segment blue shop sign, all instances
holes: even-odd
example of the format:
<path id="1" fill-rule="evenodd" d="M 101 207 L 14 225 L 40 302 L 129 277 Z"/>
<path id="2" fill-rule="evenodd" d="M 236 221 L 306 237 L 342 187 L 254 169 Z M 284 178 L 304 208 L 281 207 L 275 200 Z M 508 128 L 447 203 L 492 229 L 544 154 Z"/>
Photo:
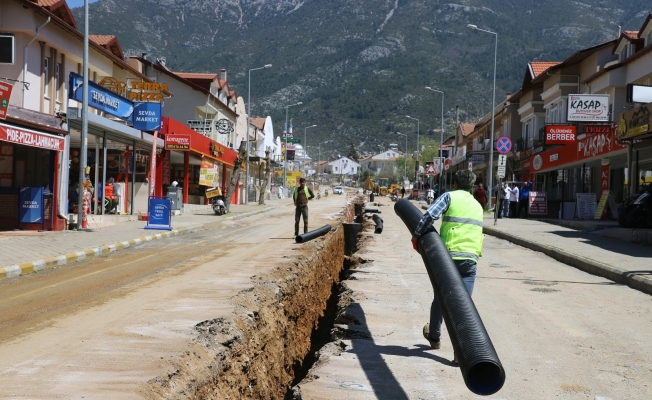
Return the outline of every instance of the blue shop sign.
<path id="1" fill-rule="evenodd" d="M 133 103 L 129 100 L 89 80 L 88 105 L 106 113 L 117 117 L 126 121 L 132 121 L 132 117 L 134 109 Z M 81 89 L 83 85 L 83 76 L 70 71 L 69 84 L 69 98 L 81 102 L 83 93 Z"/>
<path id="2" fill-rule="evenodd" d="M 19 197 L 20 206 L 19 213 L 19 219 L 20 223 L 44 223 L 44 193 L 42 187 L 21 187 Z"/>
<path id="3" fill-rule="evenodd" d="M 164 230 L 172 230 L 171 222 L 172 212 L 172 202 L 170 197 L 164 196 L 162 197 L 152 196 L 149 198 L 148 209 L 148 220 L 145 229 Z"/>
<path id="4" fill-rule="evenodd" d="M 134 102 L 133 124 L 133 128 L 142 131 L 152 131 L 160 129 L 162 125 L 161 117 L 162 113 L 162 104 L 158 102 Z"/>

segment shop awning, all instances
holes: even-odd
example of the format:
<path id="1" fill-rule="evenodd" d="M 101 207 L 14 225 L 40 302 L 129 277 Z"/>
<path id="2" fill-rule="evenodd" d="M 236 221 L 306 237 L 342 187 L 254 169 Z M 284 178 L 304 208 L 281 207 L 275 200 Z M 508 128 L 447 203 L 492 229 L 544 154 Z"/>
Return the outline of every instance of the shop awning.
<path id="1" fill-rule="evenodd" d="M 93 135 L 101 137 L 105 134 L 108 139 L 120 142 L 129 143 L 135 140 L 137 147 L 145 149 L 151 149 L 153 138 L 152 134 L 137 130 L 131 127 L 104 117 L 92 113 L 88 113 L 88 132 Z M 69 120 L 70 128 L 81 131 L 81 118 Z M 163 147 L 164 143 L 163 139 L 157 139 L 157 147 Z"/>
<path id="2" fill-rule="evenodd" d="M 50 150 L 61 151 L 65 150 L 65 140 L 63 137 L 36 131 L 29 129 L 19 127 L 0 123 L 0 141 L 5 141 L 28 146 L 41 148 Z"/>

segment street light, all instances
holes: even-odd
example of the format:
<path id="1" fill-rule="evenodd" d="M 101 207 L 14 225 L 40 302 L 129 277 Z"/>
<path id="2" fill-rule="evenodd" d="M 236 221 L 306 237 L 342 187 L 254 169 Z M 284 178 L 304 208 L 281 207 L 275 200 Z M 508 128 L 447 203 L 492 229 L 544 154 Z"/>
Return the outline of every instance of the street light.
<path id="1" fill-rule="evenodd" d="M 443 144 L 444 119 L 444 101 L 445 97 L 444 92 L 430 87 L 424 87 L 428 90 L 435 92 L 441 93 L 442 97 L 441 116 L 440 139 L 440 161 L 439 186 L 439 193 L 442 193 L 442 180 L 444 168 L 444 163 L 441 159 L 443 156 L 443 152 L 441 148 Z"/>
<path id="2" fill-rule="evenodd" d="M 418 177 L 419 160 L 421 159 L 419 158 L 420 150 L 419 140 L 420 134 L 420 123 L 419 119 L 414 117 L 409 116 L 405 116 L 409 119 L 416 120 L 418 129 L 417 134 L 417 156 L 415 168 L 415 180 L 418 181 L 417 177 Z"/>
<path id="3" fill-rule="evenodd" d="M 396 134 L 401 136 L 405 136 L 406 141 L 405 148 L 404 167 L 404 174 L 406 180 L 407 178 L 407 152 L 408 154 L 407 145 L 407 135 L 399 132 L 396 132 Z"/>
<path id="4" fill-rule="evenodd" d="M 249 130 L 251 110 L 251 105 L 250 101 L 251 97 L 250 95 L 251 89 L 251 73 L 252 71 L 264 69 L 273 67 L 271 64 L 267 64 L 262 67 L 251 69 L 249 69 L 249 73 L 248 75 L 249 79 L 248 84 L 248 95 L 247 118 L 246 145 L 246 164 L 245 183 L 246 191 L 245 200 L 245 204 L 248 204 L 249 188 L 248 180 L 249 176 L 249 155 L 250 149 Z"/>
<path id="5" fill-rule="evenodd" d="M 288 111 L 289 107 L 300 105 L 302 105 L 302 102 L 297 102 L 297 103 L 289 105 L 286 106 L 286 117 L 285 126 L 288 131 L 286 131 L 285 136 L 285 140 L 286 146 L 285 146 L 283 167 L 283 186 L 284 190 L 287 190 L 286 182 L 287 170 L 287 141 L 287 137 L 289 133 L 288 124 Z"/>
<path id="6" fill-rule="evenodd" d="M 493 159 L 494 137 L 494 126 L 495 104 L 496 77 L 497 55 L 497 33 L 487 30 L 483 30 L 472 24 L 468 24 L 467 26 L 469 29 L 476 30 L 487 33 L 495 35 L 495 47 L 494 62 L 493 85 L 492 103 L 491 114 L 490 153 L 489 164 L 488 189 L 489 193 L 488 200 L 488 205 L 491 209 L 491 194 L 493 187 Z"/>
<path id="7" fill-rule="evenodd" d="M 307 142 L 307 138 L 306 133 L 308 128 L 318 127 L 316 126 L 318 125 L 312 125 L 304 128 L 304 142 L 303 146 L 304 150 L 303 155 L 303 165 L 305 170 L 306 162 L 306 156 Z"/>

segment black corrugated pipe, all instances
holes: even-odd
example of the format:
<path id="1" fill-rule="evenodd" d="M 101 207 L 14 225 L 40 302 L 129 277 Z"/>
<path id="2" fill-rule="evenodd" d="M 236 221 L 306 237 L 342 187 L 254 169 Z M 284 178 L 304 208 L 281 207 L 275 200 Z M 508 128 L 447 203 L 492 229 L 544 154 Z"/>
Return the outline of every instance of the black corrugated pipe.
<path id="1" fill-rule="evenodd" d="M 383 221 L 381 217 L 374 213 L 372 217 L 376 225 L 375 228 L 375 233 L 377 234 L 381 234 L 383 229 Z"/>
<path id="2" fill-rule="evenodd" d="M 433 227 L 418 240 L 418 247 L 428 274 L 436 297 L 440 305 L 445 323 L 458 360 L 467 389 L 478 395 L 491 395 L 500 390 L 505 382 L 505 372 L 482 321 L 451 257 L 440 236 Z M 423 215 L 418 208 L 405 199 L 399 199 L 394 206 L 395 212 L 403 221 L 412 234 Z M 408 245 L 408 237 L 404 241 Z"/>
<path id="3" fill-rule="evenodd" d="M 295 239 L 297 243 L 303 243 L 324 235 L 331 231 L 331 225 L 327 224 L 320 228 L 308 232 L 301 235 L 297 235 Z"/>
<path id="4" fill-rule="evenodd" d="M 381 212 L 380 210 L 376 209 L 365 208 L 364 211 L 364 213 L 375 213 L 380 214 Z"/>

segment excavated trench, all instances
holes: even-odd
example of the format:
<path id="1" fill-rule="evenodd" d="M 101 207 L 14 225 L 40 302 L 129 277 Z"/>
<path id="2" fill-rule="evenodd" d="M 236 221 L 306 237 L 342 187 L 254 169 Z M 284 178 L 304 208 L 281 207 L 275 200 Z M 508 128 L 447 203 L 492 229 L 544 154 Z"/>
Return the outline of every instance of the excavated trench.
<path id="1" fill-rule="evenodd" d="M 326 358 L 321 355 L 342 352 L 342 348 L 334 323 L 346 323 L 346 315 L 341 312 L 350 302 L 350 293 L 343 281 L 347 279 L 350 271 L 365 261 L 355 256 L 345 256 L 345 239 L 343 223 L 338 222 L 329 234 L 302 245 L 301 255 L 279 266 L 269 273 L 255 277 L 252 288 L 240 292 L 234 299 L 235 311 L 230 317 L 205 321 L 194 326 L 198 334 L 185 353 L 171 361 L 168 372 L 151 380 L 141 393 L 145 398 L 188 399 L 237 399 L 244 398 L 267 399 L 300 399 L 299 381 L 311 378 L 309 372 L 315 363 L 323 362 Z M 342 213 L 344 219 L 353 213 L 353 202 Z M 364 221 L 364 231 L 373 230 L 373 222 Z M 355 202 L 363 201 L 359 197 Z"/>

